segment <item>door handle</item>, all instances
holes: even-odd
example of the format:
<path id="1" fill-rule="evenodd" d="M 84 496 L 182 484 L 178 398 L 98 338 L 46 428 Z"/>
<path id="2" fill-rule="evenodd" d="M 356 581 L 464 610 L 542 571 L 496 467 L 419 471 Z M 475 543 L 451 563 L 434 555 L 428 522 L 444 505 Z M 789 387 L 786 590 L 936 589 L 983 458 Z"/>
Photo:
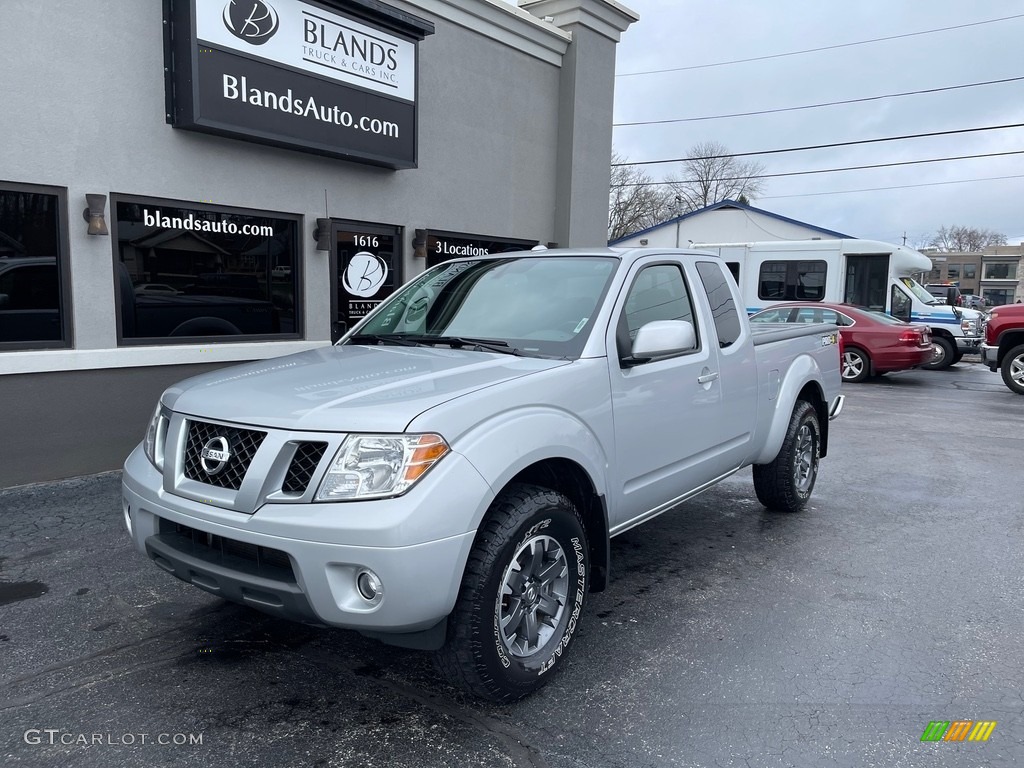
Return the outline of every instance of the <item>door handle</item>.
<path id="1" fill-rule="evenodd" d="M 719 372 L 710 372 L 705 374 L 696 377 L 699 384 L 706 384 L 714 381 L 719 378 Z"/>

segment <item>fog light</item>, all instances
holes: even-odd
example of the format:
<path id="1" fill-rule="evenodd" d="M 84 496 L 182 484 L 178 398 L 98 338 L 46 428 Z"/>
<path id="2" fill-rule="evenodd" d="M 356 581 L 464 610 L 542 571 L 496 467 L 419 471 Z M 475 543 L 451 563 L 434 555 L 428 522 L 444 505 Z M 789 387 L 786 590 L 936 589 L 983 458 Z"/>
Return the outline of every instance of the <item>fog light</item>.
<path id="1" fill-rule="evenodd" d="M 382 599 L 383 590 L 380 580 L 374 572 L 367 570 L 361 570 L 358 575 L 356 581 L 358 591 L 363 598 L 369 602 L 376 603 Z"/>

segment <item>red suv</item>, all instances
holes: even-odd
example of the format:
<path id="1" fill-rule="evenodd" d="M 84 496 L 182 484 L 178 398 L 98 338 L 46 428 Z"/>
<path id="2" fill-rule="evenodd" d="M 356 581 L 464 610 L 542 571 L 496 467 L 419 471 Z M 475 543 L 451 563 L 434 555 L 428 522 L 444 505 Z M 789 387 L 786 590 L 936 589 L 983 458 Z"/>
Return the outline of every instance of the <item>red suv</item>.
<path id="1" fill-rule="evenodd" d="M 993 371 L 1000 370 L 1005 385 L 1013 392 L 1024 395 L 1024 305 L 1015 304 L 997 307 L 990 312 L 985 323 L 985 341 L 982 347 L 982 360 Z"/>

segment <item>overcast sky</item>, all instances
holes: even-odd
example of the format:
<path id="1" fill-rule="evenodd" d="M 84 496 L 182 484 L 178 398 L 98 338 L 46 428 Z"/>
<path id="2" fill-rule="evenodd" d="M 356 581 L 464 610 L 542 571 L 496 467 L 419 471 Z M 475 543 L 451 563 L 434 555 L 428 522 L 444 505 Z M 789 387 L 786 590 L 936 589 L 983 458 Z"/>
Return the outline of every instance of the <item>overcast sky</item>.
<path id="1" fill-rule="evenodd" d="M 624 0 L 641 18 L 624 34 L 618 49 L 614 123 L 670 120 L 776 109 L 1024 77 L 1024 0 L 860 0 L 851 3 L 834 0 Z M 853 236 L 917 246 L 945 224 L 991 229 L 1006 235 L 1010 244 L 1024 242 L 1024 154 L 987 158 L 768 179 L 754 206 Z M 718 141 L 735 153 L 1019 123 L 1024 123 L 1024 79 L 1014 82 L 766 115 L 614 128 L 614 149 L 632 161 L 679 158 L 698 142 Z M 767 174 L 1024 150 L 1024 127 L 755 157 Z M 630 73 L 712 64 L 846 44 L 969 24 L 973 26 L 751 62 L 653 74 Z M 942 183 L 967 179 L 989 180 L 841 194 L 816 194 L 873 188 Z M 656 181 L 665 178 L 672 165 L 643 166 Z M 1012 15 L 1020 18 L 976 24 Z"/>

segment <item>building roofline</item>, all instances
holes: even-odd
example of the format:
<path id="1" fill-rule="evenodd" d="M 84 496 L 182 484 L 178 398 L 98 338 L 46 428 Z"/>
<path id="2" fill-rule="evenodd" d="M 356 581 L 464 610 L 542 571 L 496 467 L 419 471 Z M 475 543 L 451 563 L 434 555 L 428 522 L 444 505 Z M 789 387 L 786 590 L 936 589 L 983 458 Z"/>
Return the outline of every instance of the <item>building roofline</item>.
<path id="1" fill-rule="evenodd" d="M 699 214 L 719 209 L 728 208 L 761 214 L 776 220 L 809 228 L 833 238 L 840 239 L 859 239 L 850 235 L 827 229 L 742 203 L 730 199 L 726 199 L 700 209 L 686 213 L 669 220 L 628 235 L 609 241 L 610 247 L 627 239 L 634 238 L 665 226 L 677 223 Z"/>

